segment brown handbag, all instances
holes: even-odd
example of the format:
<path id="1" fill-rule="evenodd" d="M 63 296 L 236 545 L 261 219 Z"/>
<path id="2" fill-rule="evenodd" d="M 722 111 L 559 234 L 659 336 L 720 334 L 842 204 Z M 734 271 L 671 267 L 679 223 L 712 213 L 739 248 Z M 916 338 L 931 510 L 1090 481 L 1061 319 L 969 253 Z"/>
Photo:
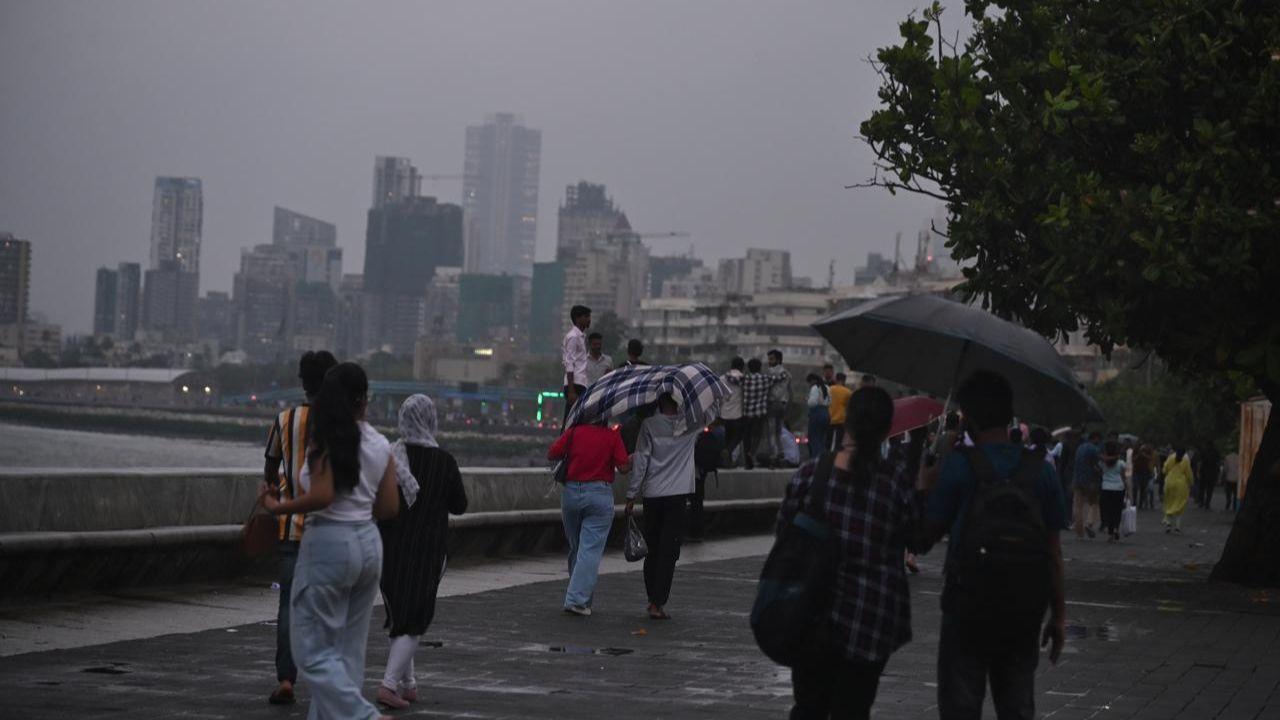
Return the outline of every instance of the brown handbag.
<path id="1" fill-rule="evenodd" d="M 279 525 L 276 516 L 266 512 L 262 507 L 261 502 L 257 502 L 252 508 L 248 517 L 242 527 L 239 540 L 239 550 L 242 555 L 248 558 L 259 558 L 270 554 L 274 548 L 277 541 Z"/>

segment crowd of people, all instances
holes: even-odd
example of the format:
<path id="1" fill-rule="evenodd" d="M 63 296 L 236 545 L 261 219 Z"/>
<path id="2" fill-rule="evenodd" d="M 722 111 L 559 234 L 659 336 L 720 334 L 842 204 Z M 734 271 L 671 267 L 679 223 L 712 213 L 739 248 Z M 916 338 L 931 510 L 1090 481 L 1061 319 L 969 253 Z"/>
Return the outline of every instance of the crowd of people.
<path id="1" fill-rule="evenodd" d="M 999 718 L 1034 717 L 1034 676 L 1042 646 L 1056 663 L 1065 639 L 1065 605 L 1060 530 L 1073 529 L 1080 540 L 1105 532 L 1112 543 L 1122 540 L 1125 513 L 1161 505 L 1165 532 L 1179 533 L 1188 501 L 1210 508 L 1215 486 L 1227 488 L 1227 510 L 1234 510 L 1239 459 L 1177 446 L 1160 451 L 1131 437 L 1071 431 L 1055 438 L 1047 430 L 1014 425 L 1014 391 L 1004 376 L 979 370 L 954 394 L 960 411 L 947 416 L 935 433 L 925 426 L 893 438 L 894 400 L 870 375 L 849 389 L 846 376 L 829 365 L 805 378 L 809 461 L 798 468 L 787 487 L 776 523 L 780 534 L 803 512 L 816 512 L 834 532 L 830 611 L 822 621 L 828 641 L 792 668 L 793 718 L 869 717 L 886 661 L 912 637 L 908 571 L 915 571 L 914 554 L 927 552 L 946 536 L 937 690 L 941 717 L 980 718 L 988 683 Z M 310 718 L 381 718 L 361 689 L 374 598 L 383 596 L 390 652 L 374 701 L 385 709 L 404 709 L 418 699 L 413 657 L 433 619 L 438 589 L 447 564 L 448 516 L 467 511 L 467 497 L 456 460 L 437 443 L 437 411 L 430 397 L 412 394 L 399 409 L 399 439 L 393 444 L 365 421 L 369 382 L 361 367 L 324 352 L 307 352 L 298 365 L 307 401 L 278 414 L 269 431 L 260 504 L 278 518 L 276 556 L 280 589 L 276 650 L 277 685 L 268 700 L 292 704 L 300 677 L 311 689 Z M 734 358 L 722 378 L 728 390 L 712 428 L 685 428 L 677 399 L 668 394 L 616 427 L 601 419 L 578 422 L 563 431 L 548 450 L 548 460 L 562 462 L 561 516 L 568 547 L 564 613 L 591 617 L 599 569 L 620 499 L 629 526 L 640 504 L 646 615 L 665 622 L 680 552 L 690 528 L 700 528 L 703 480 L 719 467 L 780 466 L 792 377 L 775 349 L 766 360 Z M 614 365 L 597 333 L 590 333 L 590 309 L 575 305 L 564 344 L 566 412 Z M 643 344 L 632 340 L 625 365 L 642 365 Z M 614 492 L 619 477 L 626 478 L 625 494 Z"/>

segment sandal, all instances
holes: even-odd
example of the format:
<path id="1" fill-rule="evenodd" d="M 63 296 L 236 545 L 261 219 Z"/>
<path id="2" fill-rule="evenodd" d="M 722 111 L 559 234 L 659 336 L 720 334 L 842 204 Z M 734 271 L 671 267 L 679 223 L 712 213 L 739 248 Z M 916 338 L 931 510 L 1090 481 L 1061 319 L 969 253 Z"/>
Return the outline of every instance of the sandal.
<path id="1" fill-rule="evenodd" d="M 269 704 L 276 705 L 290 705 L 296 703 L 296 698 L 292 687 L 287 688 L 279 685 L 270 695 L 268 699 Z"/>
<path id="2" fill-rule="evenodd" d="M 667 620 L 671 619 L 670 615 L 661 607 L 651 604 L 648 609 L 649 618 L 653 620 Z"/>

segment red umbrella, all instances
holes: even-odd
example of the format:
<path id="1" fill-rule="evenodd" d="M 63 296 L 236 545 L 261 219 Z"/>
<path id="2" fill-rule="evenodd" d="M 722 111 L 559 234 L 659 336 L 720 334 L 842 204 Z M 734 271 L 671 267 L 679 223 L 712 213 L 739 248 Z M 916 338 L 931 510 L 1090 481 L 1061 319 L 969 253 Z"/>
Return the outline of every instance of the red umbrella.
<path id="1" fill-rule="evenodd" d="M 945 408 L 943 403 L 935 399 L 925 396 L 910 396 L 894 399 L 894 415 L 889 435 L 892 437 L 917 428 L 922 427 L 942 416 Z"/>

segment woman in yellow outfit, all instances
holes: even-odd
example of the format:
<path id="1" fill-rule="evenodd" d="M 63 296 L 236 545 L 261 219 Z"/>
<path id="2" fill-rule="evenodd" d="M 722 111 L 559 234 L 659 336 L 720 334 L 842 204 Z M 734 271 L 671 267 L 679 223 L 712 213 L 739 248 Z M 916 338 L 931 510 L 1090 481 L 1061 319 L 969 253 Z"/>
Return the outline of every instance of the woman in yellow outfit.
<path id="1" fill-rule="evenodd" d="M 1175 446 L 1174 451 L 1166 460 L 1163 467 L 1165 478 L 1163 501 L 1164 516 L 1163 521 L 1166 533 L 1170 532 L 1181 533 L 1181 520 L 1193 482 L 1193 476 L 1190 459 L 1182 447 Z"/>

